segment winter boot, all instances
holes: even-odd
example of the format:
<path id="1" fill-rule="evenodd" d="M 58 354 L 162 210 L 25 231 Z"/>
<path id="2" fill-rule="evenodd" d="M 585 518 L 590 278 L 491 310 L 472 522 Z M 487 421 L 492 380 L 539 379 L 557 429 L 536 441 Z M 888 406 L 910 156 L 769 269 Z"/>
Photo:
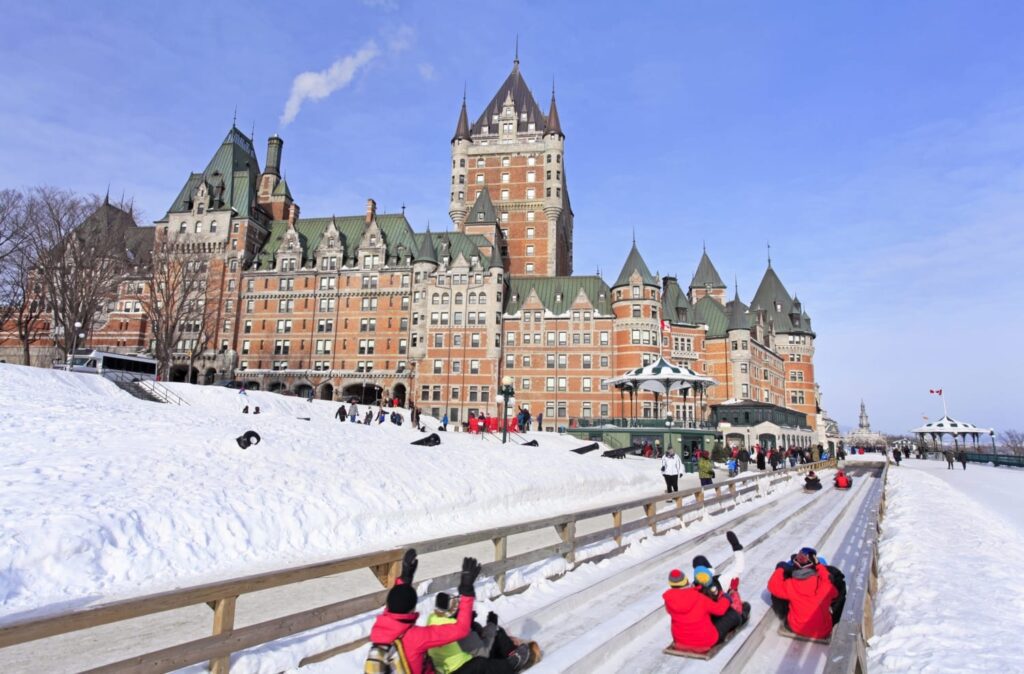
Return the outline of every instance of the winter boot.
<path id="1" fill-rule="evenodd" d="M 742 624 L 745 624 L 749 619 L 750 612 L 751 610 L 751 606 L 749 602 L 742 602 L 742 611 L 741 609 Z"/>

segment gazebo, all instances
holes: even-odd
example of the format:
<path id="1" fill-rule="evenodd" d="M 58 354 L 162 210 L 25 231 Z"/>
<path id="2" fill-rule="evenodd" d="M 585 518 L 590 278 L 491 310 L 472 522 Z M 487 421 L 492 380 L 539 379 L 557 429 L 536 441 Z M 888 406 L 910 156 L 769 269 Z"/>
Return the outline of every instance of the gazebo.
<path id="1" fill-rule="evenodd" d="M 963 438 L 966 449 L 966 438 L 973 438 L 975 449 L 979 447 L 979 436 L 983 435 L 994 436 L 994 430 L 990 428 L 981 428 L 969 423 L 956 420 L 944 414 L 942 418 L 910 431 L 917 435 L 923 446 L 927 437 L 930 437 L 937 451 L 941 451 L 944 435 L 952 436 L 955 448 L 960 449 L 958 439 Z"/>
<path id="2" fill-rule="evenodd" d="M 682 391 L 685 405 L 690 389 L 703 400 L 704 392 L 707 387 L 718 383 L 713 378 L 699 374 L 686 366 L 672 364 L 662 357 L 656 361 L 640 368 L 630 370 L 620 376 L 609 379 L 607 383 L 623 392 L 628 392 L 633 403 L 639 391 L 649 391 L 655 393 L 655 405 L 654 416 L 659 418 L 659 395 L 668 397 L 672 391 Z"/>

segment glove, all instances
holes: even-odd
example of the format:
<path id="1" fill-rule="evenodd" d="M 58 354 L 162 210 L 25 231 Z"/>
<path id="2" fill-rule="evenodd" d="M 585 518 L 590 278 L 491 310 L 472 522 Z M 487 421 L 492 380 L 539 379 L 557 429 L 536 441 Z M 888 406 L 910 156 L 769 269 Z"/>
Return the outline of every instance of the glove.
<path id="1" fill-rule="evenodd" d="M 740 582 L 738 577 L 735 577 L 731 580 L 730 585 L 730 591 L 738 591 L 739 583 Z"/>
<path id="2" fill-rule="evenodd" d="M 735 533 L 729 530 L 726 535 L 727 539 L 731 546 L 733 551 L 743 550 L 743 547 L 740 543 Z"/>
<path id="3" fill-rule="evenodd" d="M 418 566 L 417 552 L 411 548 L 405 552 L 402 563 L 402 568 L 400 576 L 404 584 L 412 584 L 415 572 Z"/>
<path id="4" fill-rule="evenodd" d="M 792 562 L 782 561 L 777 564 L 775 568 L 778 569 L 782 569 L 785 571 L 790 571 L 792 568 Z"/>
<path id="5" fill-rule="evenodd" d="M 463 562 L 458 589 L 460 595 L 465 596 L 475 597 L 474 585 L 475 581 L 481 570 L 481 565 L 475 558 L 469 557 L 464 557 Z"/>
<path id="6" fill-rule="evenodd" d="M 498 625 L 498 616 L 494 611 L 490 611 L 487 616 L 486 622 L 489 624 L 493 624 Z"/>

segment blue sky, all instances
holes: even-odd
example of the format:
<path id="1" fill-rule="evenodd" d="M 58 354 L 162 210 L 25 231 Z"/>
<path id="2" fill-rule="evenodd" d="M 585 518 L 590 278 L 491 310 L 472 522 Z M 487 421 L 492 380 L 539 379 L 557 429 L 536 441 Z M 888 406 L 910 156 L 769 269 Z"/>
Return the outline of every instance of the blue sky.
<path id="1" fill-rule="evenodd" d="M 673 3 L 416 3 L 400 0 L 306 3 L 2 2 L 5 33 L 0 52 L 0 186 L 52 184 L 89 192 L 133 195 L 150 220 L 161 217 L 190 171 L 201 169 L 229 128 L 236 105 L 240 129 L 254 129 L 261 158 L 267 135 L 278 131 L 285 140 L 283 167 L 304 216 L 361 213 L 369 196 L 390 212 L 404 204 L 415 228 L 447 226 L 449 144 L 465 83 L 471 116 L 476 116 L 511 68 L 515 33 L 519 32 L 522 73 L 544 107 L 556 81 L 575 219 L 575 271 L 615 277 L 625 257 L 632 230 L 651 268 L 689 280 L 704 242 L 723 277 L 749 299 L 763 273 L 769 239 L 775 269 L 811 314 L 819 339 L 816 360 L 826 408 L 844 427 L 856 423 L 858 400 L 865 398 L 875 427 L 898 433 L 942 412 L 928 388 L 944 388 L 952 415 L 995 428 L 1021 427 L 1023 357 L 1015 342 L 1024 329 L 1024 51 L 1020 47 L 1024 5 L 1018 2 Z M 331 74 L 299 80 L 300 92 L 329 95 L 302 100 L 289 124 L 283 117 L 297 77 L 306 72 Z"/>

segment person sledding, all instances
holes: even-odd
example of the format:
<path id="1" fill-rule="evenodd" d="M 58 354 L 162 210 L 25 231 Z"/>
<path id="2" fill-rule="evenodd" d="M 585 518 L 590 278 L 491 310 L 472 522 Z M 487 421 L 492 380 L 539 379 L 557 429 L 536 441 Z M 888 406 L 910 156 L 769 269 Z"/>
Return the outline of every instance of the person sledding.
<path id="1" fill-rule="evenodd" d="M 733 578 L 728 592 L 723 592 L 718 578 L 704 556 L 698 556 L 695 560 L 692 585 L 681 570 L 675 569 L 669 573 L 669 588 L 663 595 L 666 610 L 671 618 L 672 643 L 664 652 L 675 655 L 701 655 L 708 654 L 719 645 L 724 643 L 749 618 L 750 604 L 742 601 L 738 590 L 739 576 Z M 728 532 L 727 536 L 736 556 L 737 574 L 743 567 L 743 548 L 733 532 Z"/>
<path id="2" fill-rule="evenodd" d="M 814 471 L 809 471 L 804 481 L 804 491 L 817 491 L 823 488 L 820 479 Z"/>
<path id="3" fill-rule="evenodd" d="M 845 603 L 846 589 L 844 576 L 838 568 L 828 566 L 824 558 L 819 557 L 813 548 L 804 547 L 788 561 L 780 562 L 768 582 L 767 588 L 772 598 L 772 608 L 793 635 L 807 639 L 829 641 L 834 624 L 839 621 Z"/>
<path id="4" fill-rule="evenodd" d="M 852 478 L 841 469 L 838 469 L 833 480 L 835 487 L 839 489 L 850 489 L 852 486 Z"/>
<path id="5" fill-rule="evenodd" d="M 497 614 L 492 611 L 487 614 L 486 624 L 482 626 L 475 620 L 476 616 L 474 611 L 472 627 L 467 636 L 455 642 L 427 650 L 437 674 L 451 674 L 455 672 L 462 674 L 511 674 L 525 670 L 540 660 L 540 649 L 535 642 L 524 642 L 509 636 L 499 624 Z M 441 591 L 436 598 L 434 612 L 428 617 L 427 626 L 452 624 L 456 622 L 459 610 L 452 597 Z"/>
<path id="6" fill-rule="evenodd" d="M 474 583 L 482 567 L 473 557 L 464 557 L 458 589 L 460 595 L 457 606 L 458 616 L 454 622 L 439 625 L 417 626 L 418 613 L 416 609 L 418 597 L 411 583 L 418 563 L 415 549 L 408 549 L 403 559 L 401 575 L 387 594 L 385 611 L 377 618 L 370 632 L 371 648 L 364 666 L 364 674 L 379 674 L 389 672 L 407 672 L 411 674 L 423 674 L 431 664 L 426 654 L 430 648 L 439 647 L 466 637 L 471 629 L 473 606 L 475 598 Z"/>

